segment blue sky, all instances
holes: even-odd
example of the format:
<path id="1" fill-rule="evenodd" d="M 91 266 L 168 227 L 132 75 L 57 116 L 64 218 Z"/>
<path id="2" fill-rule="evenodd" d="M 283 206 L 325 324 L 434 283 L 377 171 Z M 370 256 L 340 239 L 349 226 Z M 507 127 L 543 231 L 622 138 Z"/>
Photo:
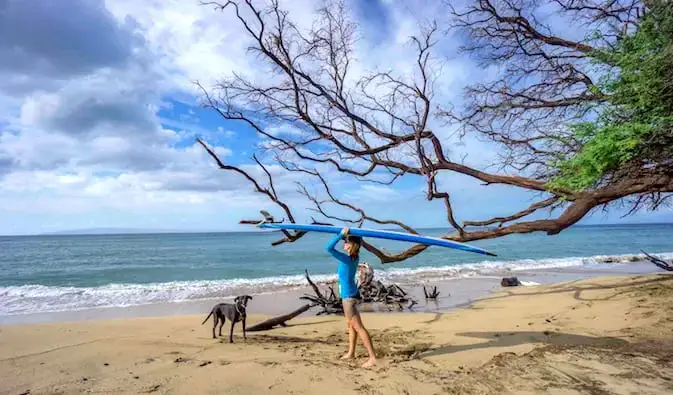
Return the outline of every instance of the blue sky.
<path id="1" fill-rule="evenodd" d="M 197 230 L 243 230 L 236 222 L 243 217 L 257 217 L 260 209 L 273 210 L 273 206 L 237 175 L 218 171 L 194 139 L 202 136 L 228 163 L 250 166 L 250 157 L 262 139 L 243 125 L 222 120 L 215 112 L 199 107 L 193 80 L 208 86 L 237 70 L 253 76 L 265 73 L 265 66 L 245 53 L 247 44 L 230 13 L 222 13 L 189 0 L 72 0 L 27 2 L 7 0 L 0 7 L 0 76 L 0 234 L 28 234 L 70 229 L 110 227 Z M 403 72 L 414 60 L 406 44 L 421 20 L 445 15 L 441 2 L 347 0 L 350 16 L 362 27 L 356 49 L 359 73 L 385 66 Z M 416 226 L 446 226 L 442 202 L 425 202 L 422 179 L 406 178 L 392 187 L 356 183 L 337 174 L 329 174 L 338 194 L 359 204 L 372 214 L 404 220 Z M 484 219 L 496 215 L 506 215 L 529 204 L 534 197 L 508 187 L 482 187 L 465 177 L 447 176 L 441 180 L 453 193 L 459 220 Z M 471 60 L 455 54 L 457 42 L 450 37 L 437 46 L 437 53 L 446 57 L 439 94 L 443 100 L 458 102 L 460 89 L 489 71 L 476 69 Z M 296 175 L 286 175 L 276 166 L 271 166 L 283 197 L 307 220 L 306 204 L 295 192 Z M 297 0 L 281 2 L 299 26 L 310 27 L 318 1 Z M 672 222 L 673 213 L 666 209 L 656 213 L 640 213 L 625 220 L 632 222 Z M 472 158 L 487 157 L 493 148 L 470 142 L 450 148 L 470 153 Z M 619 209 L 608 214 L 598 213 L 585 220 L 590 223 L 619 222 Z"/>

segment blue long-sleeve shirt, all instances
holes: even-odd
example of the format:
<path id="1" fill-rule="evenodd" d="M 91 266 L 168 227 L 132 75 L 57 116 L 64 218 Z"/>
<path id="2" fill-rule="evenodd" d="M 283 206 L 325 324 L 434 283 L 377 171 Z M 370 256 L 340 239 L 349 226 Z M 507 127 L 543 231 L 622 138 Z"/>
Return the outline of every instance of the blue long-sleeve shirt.
<path id="1" fill-rule="evenodd" d="M 341 298 L 351 298 L 359 296 L 359 290 L 355 281 L 359 258 L 352 260 L 351 257 L 346 254 L 336 250 L 335 247 L 341 238 L 341 234 L 337 234 L 326 246 L 326 250 L 339 261 L 339 265 L 337 271 L 340 288 L 340 292 Z"/>

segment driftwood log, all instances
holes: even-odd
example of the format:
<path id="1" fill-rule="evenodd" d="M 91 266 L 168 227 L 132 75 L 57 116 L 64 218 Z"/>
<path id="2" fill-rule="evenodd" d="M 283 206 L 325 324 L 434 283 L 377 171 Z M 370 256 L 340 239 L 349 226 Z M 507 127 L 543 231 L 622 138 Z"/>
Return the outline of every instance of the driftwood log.
<path id="1" fill-rule="evenodd" d="M 659 258 L 653 256 L 642 250 L 640 251 L 644 253 L 648 260 L 660 268 L 665 270 L 668 271 L 673 271 L 673 264 L 667 262 Z"/>
<path id="2" fill-rule="evenodd" d="M 308 282 L 316 295 L 310 295 L 306 294 L 299 299 L 311 301 L 311 307 L 319 306 L 322 307 L 322 311 L 318 312 L 317 315 L 328 314 L 339 314 L 343 315 L 343 308 L 341 298 L 336 295 L 332 286 L 330 284 L 329 289 L 330 293 L 328 297 L 324 296 L 320 291 L 316 284 L 311 280 L 307 269 L 305 271 L 305 275 Z"/>
<path id="3" fill-rule="evenodd" d="M 397 305 L 401 311 L 407 303 L 410 310 L 417 302 L 412 298 L 400 287 L 394 284 L 386 286 L 379 281 L 373 281 L 359 286 L 361 296 L 364 303 L 383 303 L 387 305 Z M 300 299 L 312 302 L 311 307 L 321 306 L 322 310 L 317 313 L 317 315 L 328 314 L 336 314 L 343 315 L 343 310 L 342 301 L 330 284 L 328 287 L 329 291 L 329 295 L 325 296 L 311 279 L 307 270 L 305 270 L 306 279 L 316 295 L 305 294 Z"/>
<path id="4" fill-rule="evenodd" d="M 423 287 L 424 294 L 426 299 L 431 299 L 429 300 L 435 299 L 439 296 L 440 292 L 438 291 L 436 286 L 433 287 L 432 291 L 428 293 L 428 292 L 426 289 L 425 284 Z"/>
<path id="5" fill-rule="evenodd" d="M 389 305 L 398 305 L 399 309 L 403 309 L 403 304 L 409 304 L 409 308 L 418 303 L 406 293 L 402 288 L 395 284 L 386 286 L 382 282 L 377 280 L 378 281 L 373 281 L 369 284 L 360 287 L 360 292 L 364 302 L 367 303 L 377 302 L 375 303 L 383 303 Z"/>
<path id="6" fill-rule="evenodd" d="M 272 329 L 276 326 L 286 326 L 285 322 L 299 315 L 308 310 L 309 310 L 310 306 L 308 303 L 298 309 L 290 313 L 268 319 L 246 328 L 247 333 L 248 332 L 263 331 Z"/>

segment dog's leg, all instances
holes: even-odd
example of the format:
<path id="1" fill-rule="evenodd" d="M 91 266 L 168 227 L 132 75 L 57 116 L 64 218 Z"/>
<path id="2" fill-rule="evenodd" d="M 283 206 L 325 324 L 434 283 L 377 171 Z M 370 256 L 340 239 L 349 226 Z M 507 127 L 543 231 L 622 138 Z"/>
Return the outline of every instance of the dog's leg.
<path id="1" fill-rule="evenodd" d="M 233 333 L 235 322 L 235 320 L 229 320 L 231 321 L 230 334 L 230 343 L 233 343 Z"/>
<path id="2" fill-rule="evenodd" d="M 247 340 L 246 333 L 246 319 L 245 316 L 242 320 L 242 325 L 244 341 Z"/>
<path id="3" fill-rule="evenodd" d="M 216 329 L 218 322 L 219 318 L 218 314 L 213 314 L 213 318 L 214 322 L 213 324 L 212 335 L 213 339 L 216 339 Z"/>
<path id="4" fill-rule="evenodd" d="M 226 320 L 224 314 L 221 318 L 221 320 L 219 330 L 219 336 L 222 336 L 222 328 L 225 323 Z"/>

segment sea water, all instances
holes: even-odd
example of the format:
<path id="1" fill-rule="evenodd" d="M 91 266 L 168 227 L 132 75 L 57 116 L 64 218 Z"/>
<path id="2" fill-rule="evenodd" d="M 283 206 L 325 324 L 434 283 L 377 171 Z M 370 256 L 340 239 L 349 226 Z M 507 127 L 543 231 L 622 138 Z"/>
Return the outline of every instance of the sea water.
<path id="1" fill-rule="evenodd" d="M 23 314 L 35 311 L 48 312 L 187 301 L 227 297 L 244 292 L 254 294 L 273 292 L 306 285 L 304 269 L 317 281 L 335 280 L 336 264 L 324 248 L 332 235 L 309 233 L 298 241 L 273 247 L 269 244 L 282 236 L 277 231 L 247 233 L 138 234 L 128 235 L 20 236 L 0 238 L 0 316 Z M 497 239 L 477 241 L 470 244 L 498 253 L 497 258 L 440 247 L 432 247 L 420 255 L 403 262 L 383 265 L 371 254 L 364 252 L 360 260 L 373 264 L 378 280 L 403 284 L 415 284 L 453 278 L 509 275 L 518 271 L 627 264 L 642 257 L 640 250 L 673 259 L 673 224 L 643 224 L 636 225 L 575 226 L 553 237 L 542 234 L 512 235 Z M 370 239 L 373 244 L 392 252 L 408 247 L 408 243 Z M 426 229 L 423 234 L 437 236 L 444 233 L 442 229 Z"/>

